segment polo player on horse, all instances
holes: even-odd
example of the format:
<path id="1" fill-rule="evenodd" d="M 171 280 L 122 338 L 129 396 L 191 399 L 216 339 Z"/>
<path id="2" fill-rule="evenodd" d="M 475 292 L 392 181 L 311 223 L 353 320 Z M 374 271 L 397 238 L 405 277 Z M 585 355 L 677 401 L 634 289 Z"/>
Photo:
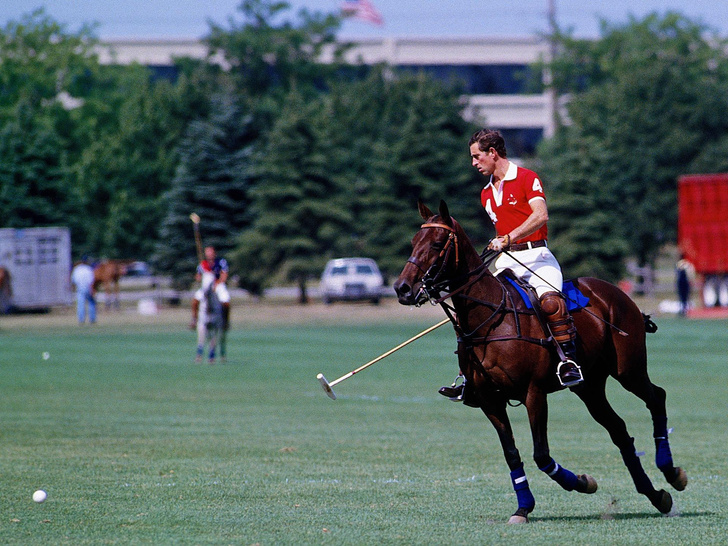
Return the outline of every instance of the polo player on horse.
<path id="1" fill-rule="evenodd" d="M 507 159 L 507 153 L 504 139 L 498 131 L 483 129 L 473 134 L 469 142 L 472 165 L 482 174 L 488 178 L 488 182 L 481 192 L 481 203 L 496 228 L 496 237 L 489 242 L 488 249 L 502 253 L 491 263 L 491 270 L 495 276 L 509 270 L 535 290 L 553 338 L 557 343 L 560 362 L 557 368 L 557 375 L 562 387 L 572 387 L 583 381 L 581 370 L 575 361 L 576 347 L 576 331 L 562 292 L 563 278 L 560 266 L 547 245 L 547 231 L 548 212 L 542 182 L 535 172 L 518 166 Z M 440 393 L 456 401 L 461 401 L 465 382 L 458 385 L 456 380 L 451 387 L 441 387 Z"/>
<path id="2" fill-rule="evenodd" d="M 197 360 L 201 360 L 207 335 L 206 330 L 206 322 L 211 312 L 216 312 L 218 304 L 220 313 L 219 350 L 220 357 L 223 363 L 226 359 L 226 332 L 229 327 L 230 295 L 225 283 L 228 277 L 228 265 L 226 259 L 217 257 L 214 247 L 209 246 L 204 249 L 205 258 L 198 266 L 195 279 L 202 282 L 202 287 L 196 291 L 192 301 L 192 320 L 189 328 L 198 330 L 198 337 Z M 214 346 L 211 346 L 210 361 L 214 363 Z M 214 292 L 214 299 L 211 299 L 213 295 L 210 291 Z"/>

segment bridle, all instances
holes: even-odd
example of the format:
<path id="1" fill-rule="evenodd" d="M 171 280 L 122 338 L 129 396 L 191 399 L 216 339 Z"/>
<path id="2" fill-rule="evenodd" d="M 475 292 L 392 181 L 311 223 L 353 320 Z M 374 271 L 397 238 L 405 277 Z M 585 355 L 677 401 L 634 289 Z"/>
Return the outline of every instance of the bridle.
<path id="1" fill-rule="evenodd" d="M 453 227 L 444 223 L 429 222 L 421 225 L 421 229 L 428 228 L 440 228 L 448 231 L 448 239 L 439 254 L 437 259 L 425 270 L 422 263 L 414 256 L 410 256 L 407 263 L 411 263 L 417 267 L 423 275 L 421 279 L 422 286 L 420 290 L 424 293 L 426 300 L 432 301 L 438 297 L 441 289 L 447 282 L 437 282 L 444 273 L 450 258 L 451 253 L 454 248 L 455 256 L 455 269 L 458 268 L 460 260 L 458 238 L 456 231 Z"/>

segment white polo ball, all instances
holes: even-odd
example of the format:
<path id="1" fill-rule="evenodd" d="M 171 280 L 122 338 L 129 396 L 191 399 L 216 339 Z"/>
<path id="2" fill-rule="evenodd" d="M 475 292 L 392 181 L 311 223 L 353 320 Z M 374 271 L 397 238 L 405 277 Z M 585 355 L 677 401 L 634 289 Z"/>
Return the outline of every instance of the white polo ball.
<path id="1" fill-rule="evenodd" d="M 44 502 L 47 498 L 47 493 L 43 490 L 38 490 L 33 493 L 32 499 L 37 503 L 41 503 Z"/>
<path id="2" fill-rule="evenodd" d="M 42 355 L 43 360 L 48 360 L 50 357 L 50 353 L 48 352 L 43 352 Z"/>

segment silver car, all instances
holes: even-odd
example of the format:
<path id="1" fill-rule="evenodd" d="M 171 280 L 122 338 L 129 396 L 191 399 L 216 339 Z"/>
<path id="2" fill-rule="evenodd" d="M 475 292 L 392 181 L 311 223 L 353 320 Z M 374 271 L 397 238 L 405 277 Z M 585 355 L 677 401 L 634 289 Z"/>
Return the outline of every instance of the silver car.
<path id="1" fill-rule="evenodd" d="M 384 284 L 383 277 L 375 261 L 369 258 L 340 258 L 328 261 L 322 275 L 320 289 L 323 302 L 329 304 L 338 300 L 356 301 L 361 300 L 370 300 L 375 304 L 379 304 Z"/>

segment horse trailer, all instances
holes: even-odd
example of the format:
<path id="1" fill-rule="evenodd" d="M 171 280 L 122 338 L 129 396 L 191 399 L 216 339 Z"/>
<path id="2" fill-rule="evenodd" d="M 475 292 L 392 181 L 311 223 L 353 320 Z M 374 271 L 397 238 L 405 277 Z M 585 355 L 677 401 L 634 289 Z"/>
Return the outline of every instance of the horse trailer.
<path id="1" fill-rule="evenodd" d="M 0 313 L 5 313 L 11 310 L 43 310 L 58 305 L 68 305 L 72 303 L 73 297 L 70 282 L 70 273 L 72 268 L 70 230 L 64 227 L 44 227 L 19 229 L 9 228 L 0 229 L 0 268 L 4 268 L 9 274 L 9 287 L 6 298 L 0 302 Z"/>
<path id="2" fill-rule="evenodd" d="M 681 176 L 678 180 L 678 244 L 682 253 L 694 265 L 696 272 L 702 277 L 702 297 L 705 307 L 728 306 L 728 173 L 720 174 L 701 174 Z"/>

